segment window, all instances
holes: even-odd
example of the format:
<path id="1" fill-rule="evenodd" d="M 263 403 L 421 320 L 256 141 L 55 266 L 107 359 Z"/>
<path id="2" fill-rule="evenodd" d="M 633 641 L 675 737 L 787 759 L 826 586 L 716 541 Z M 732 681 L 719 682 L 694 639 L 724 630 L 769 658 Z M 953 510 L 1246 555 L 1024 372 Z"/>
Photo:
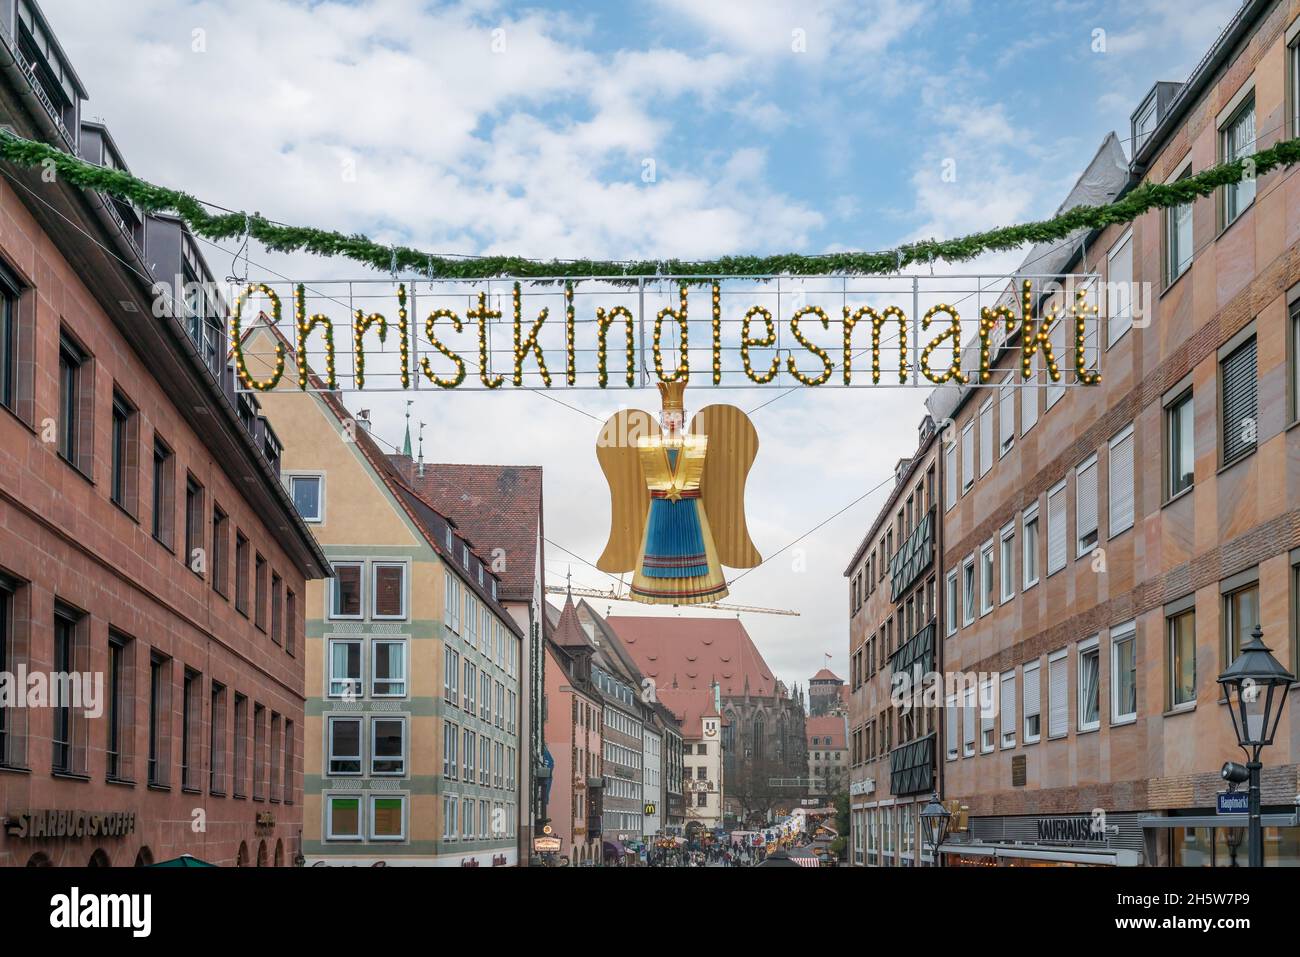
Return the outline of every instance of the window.
<path id="1" fill-rule="evenodd" d="M 1222 414 L 1222 465 L 1228 465 L 1245 457 L 1254 450 L 1257 430 L 1256 340 L 1253 335 L 1220 361 L 1220 389 Z"/>
<path id="2" fill-rule="evenodd" d="M 134 732 L 133 709 L 134 690 L 131 640 L 114 632 L 109 633 L 107 682 L 108 700 L 107 705 L 106 776 L 110 781 L 130 781 L 132 750 L 131 743 Z M 5 669 L 3 650 L 3 608 L 0 608 L 0 670 Z M 4 729 L 0 722 L 0 764 L 4 763 L 3 735 Z"/>
<path id="3" fill-rule="evenodd" d="M 980 427 L 979 442 L 979 472 L 981 477 L 989 472 L 992 467 L 993 459 L 994 430 L 993 425 L 993 401 L 990 397 L 980 409 L 979 418 Z"/>
<path id="4" fill-rule="evenodd" d="M 205 574 L 207 562 L 204 552 L 204 539 L 206 512 L 204 500 L 203 488 L 192 475 L 187 475 L 186 482 L 185 517 L 185 552 L 181 559 L 189 564 L 190 570 L 201 577 Z"/>
<path id="5" fill-rule="evenodd" d="M 1098 539 L 1098 513 L 1097 458 L 1095 454 L 1076 468 L 1076 556 L 1086 555 L 1096 546 Z"/>
<path id="6" fill-rule="evenodd" d="M 271 576 L 271 638 L 274 643 L 281 644 L 283 632 L 283 583 L 279 575 L 273 572 Z"/>
<path id="7" fill-rule="evenodd" d="M 461 836 L 465 839 L 472 839 L 474 836 L 474 813 L 475 803 L 472 799 L 466 798 L 462 798 L 461 827 Z"/>
<path id="8" fill-rule="evenodd" d="M 226 687 L 218 682 L 212 681 L 210 691 L 209 754 L 209 793 L 218 796 L 225 796 L 226 747 Z"/>
<path id="9" fill-rule="evenodd" d="M 1039 528 L 1038 507 L 1036 503 L 1024 512 L 1022 518 L 1023 540 L 1022 551 L 1023 585 L 1026 589 L 1036 584 L 1039 579 L 1038 553 L 1039 549 Z"/>
<path id="10" fill-rule="evenodd" d="M 458 748 L 460 729 L 456 724 L 449 722 L 444 722 L 443 763 L 443 776 L 455 780 L 459 777 Z"/>
<path id="11" fill-rule="evenodd" d="M 1047 575 L 1052 575 L 1065 567 L 1067 560 L 1066 531 L 1066 482 L 1062 481 L 1048 491 L 1047 504 L 1048 514 L 1047 537 Z"/>
<path id="12" fill-rule="evenodd" d="M 249 608 L 250 544 L 249 539 L 236 529 L 235 566 L 235 608 L 247 617 Z"/>
<path id="13" fill-rule="evenodd" d="M 468 660 L 464 662 L 463 703 L 464 710 L 473 715 L 476 711 L 476 694 L 477 668 Z"/>
<path id="14" fill-rule="evenodd" d="M 1255 101 L 1253 91 L 1220 130 L 1220 154 L 1223 162 L 1232 162 L 1254 154 L 1256 147 Z M 1236 220 L 1254 201 L 1256 190 L 1256 180 L 1253 176 L 1225 186 L 1223 194 L 1222 223 L 1225 228 Z"/>
<path id="15" fill-rule="evenodd" d="M 1288 53 L 1289 72 L 1288 83 L 1290 105 L 1290 137 L 1300 136 L 1300 35 L 1291 41 Z"/>
<path id="16" fill-rule="evenodd" d="M 1133 325 L 1133 276 L 1132 233 L 1131 228 L 1108 254 L 1107 297 L 1107 347 L 1113 346 Z M 1056 353 L 1058 364 L 1062 359 L 1061 353 Z"/>
<path id="17" fill-rule="evenodd" d="M 1290 419 L 1295 420 L 1300 420 L 1300 298 L 1291 304 L 1290 313 L 1290 361 Z M 1295 49 L 1300 50 L 1300 45 Z"/>
<path id="18" fill-rule="evenodd" d="M 59 347 L 59 410 L 57 442 L 59 454 L 67 461 L 86 475 L 90 475 L 93 461 L 91 452 L 93 393 L 89 356 L 68 335 L 61 335 Z"/>
<path id="19" fill-rule="evenodd" d="M 20 289 L 7 268 L 0 266 L 0 405 L 12 410 L 16 407 L 18 372 L 18 349 L 19 299 Z"/>
<path id="20" fill-rule="evenodd" d="M 444 698 L 449 705 L 459 706 L 459 664 L 460 660 L 459 653 L 448 646 L 444 644 Z"/>
<path id="21" fill-rule="evenodd" d="M 169 714 L 171 701 L 170 686 L 171 659 L 155 652 L 150 657 L 150 706 L 148 736 L 149 747 L 148 764 L 148 783 L 152 786 L 165 788 L 168 784 L 168 757 L 171 747 Z"/>
<path id="22" fill-rule="evenodd" d="M 1098 637 L 1080 643 L 1078 657 L 1078 730 L 1083 731 L 1096 730 L 1099 726 L 1100 647 Z"/>
<path id="23" fill-rule="evenodd" d="M 254 563 L 254 588 L 255 592 L 254 617 L 255 626 L 264 632 L 267 627 L 268 597 L 268 565 L 262 554 L 255 554 Z"/>
<path id="24" fill-rule="evenodd" d="M 362 684 L 362 644 L 360 638 L 329 641 L 330 656 L 329 697 L 355 698 L 361 694 Z"/>
<path id="25" fill-rule="evenodd" d="M 400 841 L 405 839 L 405 796 L 386 796 L 370 795 L 370 839 L 378 841 Z"/>
<path id="26" fill-rule="evenodd" d="M 990 541 L 982 546 L 980 552 L 981 594 L 981 615 L 991 612 L 995 602 L 994 564 L 994 543 Z"/>
<path id="27" fill-rule="evenodd" d="M 52 768 L 55 773 L 80 775 L 85 773 L 85 744 L 83 736 L 87 714 L 84 709 L 74 707 L 67 694 L 59 694 L 52 700 L 53 724 L 52 744 L 53 754 Z M 87 657 L 82 645 L 86 637 L 86 620 L 82 613 L 56 605 L 54 620 L 54 650 L 53 671 L 57 674 L 72 674 L 84 669 Z"/>
<path id="28" fill-rule="evenodd" d="M 279 803 L 282 779 L 280 767 L 282 730 L 283 717 L 278 713 L 272 710 L 270 717 L 270 756 L 269 799 L 273 802 Z"/>
<path id="29" fill-rule="evenodd" d="M 1001 584 L 1000 595 L 1000 601 L 1004 603 L 1014 598 L 1015 566 L 1015 529 L 1014 522 L 1001 529 L 999 542 L 1000 548 L 1000 565 L 999 576 Z"/>
<path id="30" fill-rule="evenodd" d="M 1041 738 L 1040 710 L 1041 706 L 1040 675 L 1040 665 L 1036 662 L 1024 666 L 1023 671 L 1024 726 L 1025 744 L 1036 742 Z"/>
<path id="31" fill-rule="evenodd" d="M 966 493 L 974 484 L 974 422 L 970 422 L 963 429 L 961 435 L 962 444 L 961 448 L 962 468 L 962 494 Z"/>
<path id="32" fill-rule="evenodd" d="M 1191 201 L 1164 211 L 1166 238 L 1166 252 L 1165 275 L 1167 284 L 1171 284 L 1185 272 L 1192 262 L 1194 250 L 1193 213 L 1194 205 Z M 1175 182 L 1188 178 L 1193 174 L 1189 165 L 1176 177 Z"/>
<path id="33" fill-rule="evenodd" d="M 995 746 L 995 737 L 994 678 L 988 678 L 982 684 L 980 690 L 980 747 L 981 753 L 991 752 Z"/>
<path id="34" fill-rule="evenodd" d="M 362 840 L 361 825 L 360 798 L 355 796 L 342 796 L 332 795 L 327 798 L 327 817 L 326 836 L 328 840 Z"/>
<path id="35" fill-rule="evenodd" d="M 485 668 L 481 673 L 480 680 L 480 717 L 490 723 L 493 697 L 492 678 Z"/>
<path id="36" fill-rule="evenodd" d="M 112 414 L 110 499 L 134 517 L 137 511 L 138 435 L 138 414 L 134 406 L 116 388 L 113 393 Z M 0 302 L 0 316 L 4 312 Z"/>
<path id="37" fill-rule="evenodd" d="M 1130 424 L 1109 441 L 1109 463 L 1108 474 L 1109 496 L 1108 508 L 1109 516 L 1109 536 L 1113 538 L 1134 525 L 1135 503 L 1134 483 L 1135 479 L 1134 430 Z"/>
<path id="38" fill-rule="evenodd" d="M 294 776 L 295 764 L 295 726 L 293 720 L 285 719 L 284 724 L 283 769 L 283 802 L 290 805 L 295 804 L 295 780 Z"/>
<path id="39" fill-rule="evenodd" d="M 1128 622 L 1111 628 L 1111 670 L 1110 681 L 1111 687 L 1112 723 L 1118 723 L 1135 720 L 1137 715 L 1136 646 L 1136 622 Z"/>
<path id="40" fill-rule="evenodd" d="M 974 622 L 975 618 L 976 598 L 975 566 L 973 557 L 969 557 L 963 565 L 963 625 L 967 626 Z"/>
<path id="41" fill-rule="evenodd" d="M 406 719 L 401 717 L 373 717 L 371 721 L 371 773 L 375 775 L 404 775 L 406 770 L 405 747 Z"/>
<path id="42" fill-rule="evenodd" d="M 265 706 L 255 702 L 253 709 L 253 791 L 252 796 L 255 801 L 266 800 L 266 722 L 265 718 L 266 710 Z"/>
<path id="43" fill-rule="evenodd" d="M 1048 658 L 1049 676 L 1048 696 L 1049 712 L 1049 720 L 1048 737 L 1053 738 L 1064 736 L 1068 730 L 1068 651 L 1063 650 Z"/>
<path id="44" fill-rule="evenodd" d="M 479 752 L 479 783 L 482 785 L 489 785 L 491 777 L 491 740 L 484 735 L 480 735 L 479 740 L 480 749 Z"/>
<path id="45" fill-rule="evenodd" d="M 956 504 L 957 496 L 957 447 L 955 442 L 950 442 L 945 445 L 944 451 L 945 489 L 945 511 L 952 508 Z"/>
<path id="46" fill-rule="evenodd" d="M 375 562 L 372 568 L 373 580 L 373 617 L 377 619 L 404 619 L 406 615 L 405 601 L 406 603 L 405 582 L 406 565 L 402 563 L 389 563 Z"/>
<path id="47" fill-rule="evenodd" d="M 1239 656 L 1242 645 L 1246 643 L 1255 627 L 1260 624 L 1259 613 L 1259 588 L 1257 581 L 1224 594 L 1225 618 L 1225 666 L 1233 661 Z"/>
<path id="48" fill-rule="evenodd" d="M 963 724 L 963 756 L 968 757 L 975 755 L 975 726 L 977 711 L 976 703 L 977 689 L 973 684 L 964 689 L 964 704 L 962 720 Z"/>
<path id="49" fill-rule="evenodd" d="M 234 730 L 233 743 L 234 747 L 233 786 L 233 796 L 239 799 L 246 796 L 248 713 L 248 700 L 246 696 L 236 693 L 234 699 Z"/>
<path id="50" fill-rule="evenodd" d="M 1169 702 L 1172 709 L 1194 704 L 1196 697 L 1196 644 L 1194 608 L 1188 608 L 1168 618 Z"/>
<path id="51" fill-rule="evenodd" d="M 318 523 L 323 520 L 322 497 L 321 493 L 322 477 L 318 475 L 294 475 L 289 478 L 291 498 L 297 511 L 306 522 Z"/>
<path id="52" fill-rule="evenodd" d="M 362 596 L 363 562 L 335 562 L 333 565 L 334 575 L 331 586 L 331 601 L 330 618 L 359 619 L 363 617 Z"/>
<path id="53" fill-rule="evenodd" d="M 360 717 L 332 717 L 328 718 L 328 738 L 329 748 L 328 771 L 329 775 L 360 775 L 362 770 L 361 737 L 362 721 Z"/>
<path id="54" fill-rule="evenodd" d="M 373 644 L 373 659 L 372 694 L 377 697 L 400 697 L 406 695 L 406 657 L 407 646 L 405 641 L 382 641 L 376 640 Z"/>
<path id="55" fill-rule="evenodd" d="M 1015 671 L 1002 674 L 1000 681 L 1000 722 L 1001 748 L 1014 748 L 1016 739 L 1016 702 Z"/>
<path id="56" fill-rule="evenodd" d="M 1005 378 L 999 390 L 999 457 L 1008 453 L 1013 448 L 1015 433 L 1015 389 L 1012 384 L 1014 375 L 1009 373 Z"/>
<path id="57" fill-rule="evenodd" d="M 464 728 L 463 733 L 462 751 L 463 755 L 462 771 L 463 779 L 468 783 L 473 783 L 475 775 L 475 761 L 476 755 L 475 750 L 476 744 L 474 732 Z"/>
<path id="58" fill-rule="evenodd" d="M 229 522 L 227 515 L 220 507 L 214 505 L 213 514 L 213 538 L 210 559 L 210 572 L 213 588 L 220 595 L 227 596 L 229 588 L 228 552 Z"/>
<path id="59" fill-rule="evenodd" d="M 957 615 L 958 611 L 958 593 L 957 572 L 953 571 L 947 575 L 945 583 L 945 634 L 950 635 L 956 632 L 958 625 Z M 874 671 L 874 662 L 872 668 Z"/>
<path id="60" fill-rule="evenodd" d="M 1189 390 L 1169 404 L 1165 410 L 1167 471 L 1166 478 L 1166 498 L 1170 499 L 1191 488 L 1194 483 L 1194 417 L 1193 396 Z"/>
<path id="61" fill-rule="evenodd" d="M 201 676 L 194 670 L 186 668 L 183 674 L 182 703 L 181 770 L 181 785 L 183 790 L 190 791 L 197 790 L 201 770 L 200 735 L 202 720 L 202 713 L 200 693 L 202 685 Z"/>
<path id="62" fill-rule="evenodd" d="M 461 606 L 461 588 L 459 580 L 444 568 L 445 597 L 444 622 L 455 633 L 459 634 L 461 626 L 460 620 Z"/>
<path id="63" fill-rule="evenodd" d="M 169 447 L 155 436 L 153 456 L 153 498 L 152 533 L 154 538 L 169 549 L 173 547 L 175 478 L 174 473 L 174 457 Z"/>

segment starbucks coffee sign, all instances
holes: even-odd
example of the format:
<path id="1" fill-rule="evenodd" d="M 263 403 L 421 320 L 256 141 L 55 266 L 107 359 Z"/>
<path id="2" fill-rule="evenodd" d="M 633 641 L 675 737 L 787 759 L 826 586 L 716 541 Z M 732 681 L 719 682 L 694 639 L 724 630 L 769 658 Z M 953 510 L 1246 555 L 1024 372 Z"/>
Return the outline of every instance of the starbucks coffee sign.
<path id="1" fill-rule="evenodd" d="M 121 837 L 134 833 L 136 817 L 135 812 L 119 812 L 95 813 L 72 810 L 41 810 L 25 810 L 12 815 L 5 821 L 5 829 L 8 836 L 17 840 L 36 839 L 103 837 Z"/>

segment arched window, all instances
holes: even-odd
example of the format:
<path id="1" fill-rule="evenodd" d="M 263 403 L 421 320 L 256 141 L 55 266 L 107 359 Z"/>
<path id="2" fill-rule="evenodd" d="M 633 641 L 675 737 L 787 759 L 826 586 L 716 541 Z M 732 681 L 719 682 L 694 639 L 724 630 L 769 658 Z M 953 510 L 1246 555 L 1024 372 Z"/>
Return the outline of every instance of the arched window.
<path id="1" fill-rule="evenodd" d="M 102 849 L 96 849 L 92 855 L 88 863 L 88 867 L 111 867 L 111 862 L 106 852 Z"/>
<path id="2" fill-rule="evenodd" d="M 48 856 L 42 852 L 35 852 L 29 859 L 26 865 L 28 867 L 51 867 L 52 864 Z"/>
<path id="3" fill-rule="evenodd" d="M 153 857 L 149 848 L 144 845 L 139 851 L 136 857 L 134 867 L 145 867 L 153 864 Z"/>
<path id="4" fill-rule="evenodd" d="M 264 867 L 268 866 L 268 853 L 266 841 L 262 840 L 259 844 L 257 859 L 257 867 Z"/>
<path id="5" fill-rule="evenodd" d="M 241 842 L 237 855 L 236 866 L 240 867 L 244 867 L 248 866 L 248 851 L 246 842 Z"/>
<path id="6" fill-rule="evenodd" d="M 754 760 L 761 762 L 765 759 L 765 732 L 763 715 L 760 713 L 754 717 L 753 724 L 753 740 L 752 747 Z"/>

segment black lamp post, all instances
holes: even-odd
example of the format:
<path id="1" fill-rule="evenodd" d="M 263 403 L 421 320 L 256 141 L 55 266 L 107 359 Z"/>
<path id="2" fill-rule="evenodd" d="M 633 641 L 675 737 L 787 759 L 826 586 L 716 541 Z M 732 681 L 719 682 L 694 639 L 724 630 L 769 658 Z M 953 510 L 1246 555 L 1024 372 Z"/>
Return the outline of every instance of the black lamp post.
<path id="1" fill-rule="evenodd" d="M 1272 744 L 1290 686 L 1297 679 L 1276 660 L 1262 641 L 1262 629 L 1257 624 L 1249 642 L 1241 648 L 1240 654 L 1217 679 L 1224 689 L 1239 745 L 1247 753 L 1249 834 L 1248 867 L 1263 867 L 1263 852 L 1260 804 L 1260 755 L 1263 748 Z"/>
<path id="2" fill-rule="evenodd" d="M 945 840 L 949 824 L 951 813 L 940 803 L 936 792 L 920 813 L 920 817 L 924 835 L 932 849 L 933 862 L 931 866 L 941 866 L 939 848 Z"/>

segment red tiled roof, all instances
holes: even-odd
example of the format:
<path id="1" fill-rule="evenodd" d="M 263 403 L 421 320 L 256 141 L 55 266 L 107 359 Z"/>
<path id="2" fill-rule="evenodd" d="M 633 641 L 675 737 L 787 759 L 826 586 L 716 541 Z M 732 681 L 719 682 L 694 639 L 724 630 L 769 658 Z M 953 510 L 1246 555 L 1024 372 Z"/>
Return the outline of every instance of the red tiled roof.
<path id="1" fill-rule="evenodd" d="M 558 620 L 551 631 L 551 638 L 558 645 L 569 647 L 590 647 L 590 642 L 577 614 L 571 595 L 569 595 L 560 613 Z"/>
<path id="2" fill-rule="evenodd" d="M 828 747 L 835 749 L 844 749 L 846 745 L 846 724 L 844 716 L 824 716 L 820 717 L 808 717 L 805 721 L 806 740 L 810 749 L 814 749 L 812 742 L 815 735 L 819 740 L 824 740 L 829 737 L 832 743 L 828 745 L 820 743 L 814 747 L 823 750 Z"/>
<path id="3" fill-rule="evenodd" d="M 843 681 L 841 679 L 828 669 L 824 668 L 814 675 L 812 680 L 818 681 L 822 680 Z"/>
<path id="4" fill-rule="evenodd" d="M 740 620 L 728 618 L 693 618 L 634 616 L 609 616 L 606 620 L 644 674 L 654 679 L 659 690 L 675 685 L 683 689 L 707 689 L 715 678 L 723 696 L 739 696 L 746 692 L 759 697 L 776 697 L 777 682 Z"/>
<path id="5" fill-rule="evenodd" d="M 412 473 L 408 482 L 439 510 L 451 516 L 463 533 L 469 537 L 478 552 L 492 560 L 498 548 L 504 550 L 504 566 L 500 573 L 502 597 L 526 601 L 533 597 L 538 563 L 537 547 L 542 530 L 542 468 L 538 466 L 507 466 L 460 464 L 425 464 L 423 477 Z"/>
<path id="6" fill-rule="evenodd" d="M 656 689 L 658 700 L 681 721 L 681 735 L 687 739 L 698 739 L 703 737 L 703 717 L 707 716 L 720 717 L 713 705 L 713 695 L 708 688 L 694 689 L 663 687 Z"/>

